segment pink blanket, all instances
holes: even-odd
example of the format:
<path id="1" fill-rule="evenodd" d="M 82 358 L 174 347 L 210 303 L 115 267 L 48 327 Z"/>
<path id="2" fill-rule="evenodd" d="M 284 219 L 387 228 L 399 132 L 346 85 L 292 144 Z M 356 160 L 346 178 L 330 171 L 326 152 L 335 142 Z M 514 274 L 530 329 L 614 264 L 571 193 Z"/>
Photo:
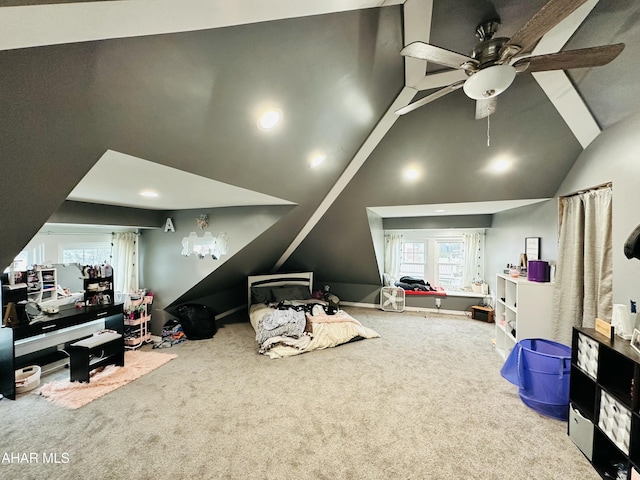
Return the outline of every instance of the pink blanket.
<path id="1" fill-rule="evenodd" d="M 322 314 L 313 315 L 307 314 L 307 318 L 314 323 L 325 323 L 346 322 L 350 322 L 355 324 L 361 327 L 361 323 L 357 320 L 344 311 L 340 310 L 336 314 L 332 315 Z"/>

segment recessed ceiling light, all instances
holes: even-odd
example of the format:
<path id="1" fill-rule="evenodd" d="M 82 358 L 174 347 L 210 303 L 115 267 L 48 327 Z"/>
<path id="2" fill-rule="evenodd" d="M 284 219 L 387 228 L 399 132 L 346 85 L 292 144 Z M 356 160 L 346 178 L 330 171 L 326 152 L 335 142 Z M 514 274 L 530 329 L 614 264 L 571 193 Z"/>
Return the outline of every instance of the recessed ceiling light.
<path id="1" fill-rule="evenodd" d="M 309 165 L 311 168 L 315 168 L 322 164 L 326 159 L 326 155 L 322 153 L 316 153 L 312 155 L 311 155 L 309 159 Z"/>
<path id="2" fill-rule="evenodd" d="M 139 195 L 144 197 L 151 198 L 155 198 L 159 197 L 159 194 L 157 192 L 150 190 L 144 190 L 140 192 L 139 191 Z"/>
<path id="3" fill-rule="evenodd" d="M 258 123 L 259 128 L 263 130 L 269 130 L 277 126 L 281 121 L 283 117 L 282 111 L 278 109 L 271 109 L 264 112 L 260 117 Z"/>
<path id="4" fill-rule="evenodd" d="M 416 180 L 420 177 L 420 173 L 418 169 L 414 167 L 409 167 L 404 170 L 404 171 L 403 175 L 406 180 L 412 181 Z"/>
<path id="5" fill-rule="evenodd" d="M 510 168 L 511 164 L 510 160 L 504 159 L 499 159 L 495 161 L 494 161 L 491 166 L 492 170 L 497 173 L 502 173 L 506 171 Z"/>

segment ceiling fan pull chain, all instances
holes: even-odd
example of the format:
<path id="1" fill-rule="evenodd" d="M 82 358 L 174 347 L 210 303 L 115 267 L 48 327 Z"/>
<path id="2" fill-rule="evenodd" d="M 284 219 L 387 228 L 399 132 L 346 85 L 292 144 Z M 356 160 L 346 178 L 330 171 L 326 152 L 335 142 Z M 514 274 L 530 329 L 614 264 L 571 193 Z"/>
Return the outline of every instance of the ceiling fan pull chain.
<path id="1" fill-rule="evenodd" d="M 490 115 L 488 115 L 487 118 L 487 147 L 490 147 Z"/>

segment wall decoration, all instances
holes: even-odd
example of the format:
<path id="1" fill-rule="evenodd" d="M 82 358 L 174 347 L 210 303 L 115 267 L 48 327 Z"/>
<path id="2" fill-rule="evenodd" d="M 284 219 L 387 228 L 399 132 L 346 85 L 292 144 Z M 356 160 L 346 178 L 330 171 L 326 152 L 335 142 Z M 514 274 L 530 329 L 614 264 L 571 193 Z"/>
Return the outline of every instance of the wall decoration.
<path id="1" fill-rule="evenodd" d="M 540 260 L 540 237 L 525 237 L 525 252 L 527 260 Z"/>
<path id="2" fill-rule="evenodd" d="M 196 219 L 197 225 L 201 230 L 208 228 L 209 223 L 209 219 L 208 215 L 204 214 L 202 214 Z"/>
<path id="3" fill-rule="evenodd" d="M 208 230 L 200 237 L 194 232 L 190 232 L 189 236 L 182 238 L 182 249 L 181 254 L 186 257 L 195 254 L 200 260 L 210 255 L 212 259 L 217 260 L 220 256 L 228 253 L 228 236 L 224 231 L 215 238 Z M 204 214 L 195 219 L 199 229 L 204 230 L 209 227 L 209 216 Z"/>
<path id="4" fill-rule="evenodd" d="M 168 217 L 165 222 L 164 232 L 170 232 L 175 233 L 175 228 L 173 224 L 172 219 L 169 217 Z"/>

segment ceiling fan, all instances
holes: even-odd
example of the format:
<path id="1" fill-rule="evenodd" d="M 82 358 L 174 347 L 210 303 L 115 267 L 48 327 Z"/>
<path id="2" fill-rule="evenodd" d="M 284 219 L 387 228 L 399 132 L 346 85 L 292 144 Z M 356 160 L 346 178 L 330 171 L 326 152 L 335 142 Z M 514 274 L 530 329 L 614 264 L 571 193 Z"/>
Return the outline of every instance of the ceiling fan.
<path id="1" fill-rule="evenodd" d="M 477 27 L 476 34 L 480 41 L 468 56 L 419 41 L 411 43 L 402 49 L 400 53 L 404 56 L 413 57 L 464 71 L 469 78 L 457 81 L 427 96 L 396 111 L 397 115 L 404 115 L 449 93 L 461 88 L 469 98 L 476 100 L 476 119 L 485 118 L 496 110 L 497 96 L 506 90 L 514 80 L 517 73 L 591 67 L 605 65 L 617 57 L 625 47 L 623 43 L 565 51 L 544 55 L 526 56 L 546 33 L 588 0 L 550 0 L 519 30 L 510 38 L 494 37 L 500 24 L 498 20 L 484 22 Z"/>

